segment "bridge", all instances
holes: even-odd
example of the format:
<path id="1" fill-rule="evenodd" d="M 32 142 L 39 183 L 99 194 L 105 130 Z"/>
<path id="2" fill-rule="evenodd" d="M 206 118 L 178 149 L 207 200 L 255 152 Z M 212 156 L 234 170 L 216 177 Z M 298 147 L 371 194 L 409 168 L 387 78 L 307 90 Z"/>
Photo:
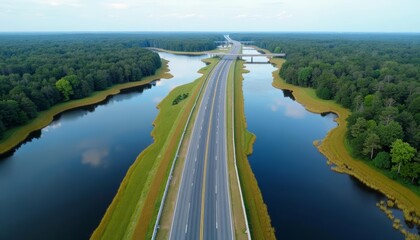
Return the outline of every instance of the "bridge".
<path id="1" fill-rule="evenodd" d="M 216 43 L 223 45 L 228 45 L 233 43 L 229 41 L 228 41 L 213 41 Z M 242 44 L 245 45 L 254 43 L 254 41 L 238 41 Z"/>
<path id="2" fill-rule="evenodd" d="M 211 52 L 205 52 L 211 57 L 222 57 L 226 56 L 235 57 L 238 59 L 242 59 L 244 57 L 251 57 L 251 63 L 253 63 L 253 57 L 265 57 L 269 58 L 278 57 L 286 57 L 286 54 L 284 53 L 273 53 L 265 54 L 257 53 L 253 54 L 249 53 L 241 54 L 228 53 L 218 52 L 217 53 Z"/>

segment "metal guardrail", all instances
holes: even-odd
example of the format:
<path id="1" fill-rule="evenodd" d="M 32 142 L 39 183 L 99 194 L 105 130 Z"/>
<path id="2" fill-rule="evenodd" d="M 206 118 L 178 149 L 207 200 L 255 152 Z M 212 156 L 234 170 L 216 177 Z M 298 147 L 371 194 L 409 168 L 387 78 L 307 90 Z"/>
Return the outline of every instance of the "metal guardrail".
<path id="1" fill-rule="evenodd" d="M 171 168 L 168 179 L 166 184 L 165 189 L 159 209 L 152 236 L 152 240 L 156 240 L 157 231 L 159 227 L 159 224 L 167 194 L 172 177 L 173 172 L 175 164 L 178 158 L 179 152 L 182 144 L 188 127 L 190 123 L 191 118 L 196 107 L 198 101 L 201 95 L 205 85 L 206 85 L 209 77 L 217 64 L 215 64 L 207 75 L 204 82 L 201 87 L 199 91 L 199 93 L 191 110 L 189 115 L 179 142 Z"/>

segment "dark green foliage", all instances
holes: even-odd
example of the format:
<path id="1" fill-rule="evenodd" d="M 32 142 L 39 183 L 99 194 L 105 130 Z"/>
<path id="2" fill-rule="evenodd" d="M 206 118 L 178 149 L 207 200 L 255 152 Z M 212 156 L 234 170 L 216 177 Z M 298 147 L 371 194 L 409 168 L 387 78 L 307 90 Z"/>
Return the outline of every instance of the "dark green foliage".
<path id="1" fill-rule="evenodd" d="M 187 33 L 189 34 L 181 33 L 161 33 L 149 36 L 144 36 L 138 43 L 134 42 L 134 44 L 140 44 L 141 47 L 152 47 L 166 49 L 168 50 L 179 51 L 196 52 L 212 50 L 216 48 L 218 44 L 214 42 L 216 41 L 225 40 L 221 34 L 195 33 Z"/>
<path id="2" fill-rule="evenodd" d="M 172 105 L 176 105 L 181 101 L 185 99 L 189 96 L 189 93 L 186 93 L 178 95 L 174 100 L 173 99 Z"/>
<path id="3" fill-rule="evenodd" d="M 2 121 L 0 119 L 0 139 L 2 137 L 5 130 L 5 127 Z"/>
<path id="4" fill-rule="evenodd" d="M 391 165 L 390 154 L 387 152 L 379 152 L 373 160 L 374 161 L 372 161 L 375 166 L 381 169 L 390 169 Z"/>
<path id="5" fill-rule="evenodd" d="M 416 34 L 283 34 L 265 33 L 263 34 L 232 34 L 233 39 L 254 41 L 259 47 L 274 51 L 279 48 L 287 54 L 287 60 L 280 71 L 280 75 L 286 82 L 297 85 L 316 89 L 317 96 L 323 99 L 333 99 L 347 108 L 351 109 L 352 113 L 348 119 L 348 141 L 354 155 L 359 158 L 368 160 L 379 148 L 383 151 L 374 158 L 373 162 L 378 168 L 391 169 L 389 159 L 385 161 L 384 154 L 390 152 L 392 143 L 397 139 L 401 139 L 416 149 L 420 147 L 420 35 Z M 418 166 L 411 163 L 401 166 L 405 174 L 401 177 L 410 178 L 418 178 L 410 169 Z"/>
<path id="6" fill-rule="evenodd" d="M 56 104 L 67 100 L 84 98 L 91 95 L 93 91 L 106 89 L 114 84 L 141 80 L 142 77 L 152 75 L 162 65 L 158 54 L 140 47 L 144 44 L 145 39 L 137 39 L 138 35 L 86 34 L 13 35 L 3 34 L 0 39 L 0 134 L 6 130 L 25 123 L 36 116 L 38 111 L 45 110 Z"/>
<path id="7" fill-rule="evenodd" d="M 380 138 L 381 145 L 385 147 L 390 147 L 393 142 L 397 139 L 402 139 L 403 135 L 403 131 L 401 125 L 395 121 L 391 121 L 388 125 L 380 124 L 378 126 L 376 131 Z"/>

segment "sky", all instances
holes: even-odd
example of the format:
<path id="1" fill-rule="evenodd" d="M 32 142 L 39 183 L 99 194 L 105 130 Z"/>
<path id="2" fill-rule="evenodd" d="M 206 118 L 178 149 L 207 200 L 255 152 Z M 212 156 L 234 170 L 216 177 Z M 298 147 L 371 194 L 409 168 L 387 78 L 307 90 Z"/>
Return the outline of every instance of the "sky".
<path id="1" fill-rule="evenodd" d="M 116 0 L 0 0 L 0 32 L 53 31 L 229 31 L 233 32 L 248 31 L 304 32 L 308 31 L 333 32 L 420 32 L 420 0 L 252 0 L 126 0 L 122 1 Z"/>

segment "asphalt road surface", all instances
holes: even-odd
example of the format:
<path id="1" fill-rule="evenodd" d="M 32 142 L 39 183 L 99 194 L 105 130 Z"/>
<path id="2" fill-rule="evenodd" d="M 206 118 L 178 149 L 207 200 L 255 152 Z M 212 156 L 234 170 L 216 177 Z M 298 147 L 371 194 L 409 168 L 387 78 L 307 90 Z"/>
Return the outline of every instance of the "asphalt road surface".
<path id="1" fill-rule="evenodd" d="M 226 100 L 228 71 L 235 59 L 230 56 L 224 56 L 215 67 L 204 90 L 202 99 L 198 109 L 198 114 L 194 124 L 192 135 L 189 143 L 180 186 L 178 193 L 169 239 L 204 239 L 208 240 L 223 239 L 233 239 L 233 227 L 227 164 Z M 228 36 L 224 37 L 233 44 L 230 53 L 239 53 L 241 48 L 240 43 L 232 40 Z"/>

